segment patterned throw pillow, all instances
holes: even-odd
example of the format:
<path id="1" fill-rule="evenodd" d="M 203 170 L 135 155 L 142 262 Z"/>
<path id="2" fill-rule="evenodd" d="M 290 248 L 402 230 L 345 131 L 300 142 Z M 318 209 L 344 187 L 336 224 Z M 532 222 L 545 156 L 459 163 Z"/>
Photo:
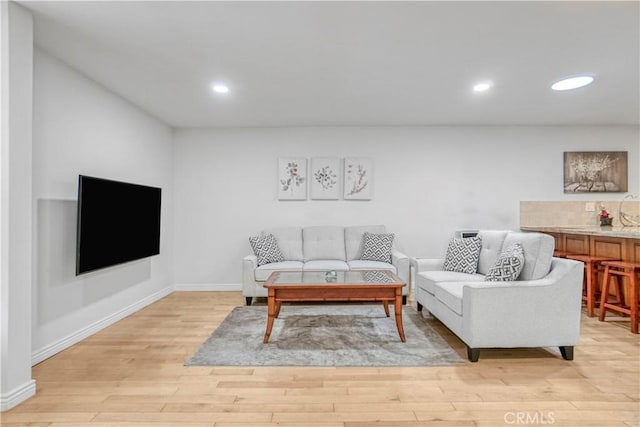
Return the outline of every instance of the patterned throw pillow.
<path id="1" fill-rule="evenodd" d="M 376 282 L 381 283 L 388 283 L 393 282 L 391 278 L 387 273 L 387 271 L 379 270 L 369 270 L 367 271 L 363 271 L 363 276 L 366 281 L 370 283 Z"/>
<path id="2" fill-rule="evenodd" d="M 470 237 L 468 238 L 452 238 L 449 243 L 445 258 L 443 270 L 471 274 L 475 274 L 477 270 L 481 246 L 481 237 Z"/>
<path id="3" fill-rule="evenodd" d="M 519 243 L 514 243 L 502 252 L 494 264 L 489 270 L 485 278 L 486 281 L 515 281 L 519 276 L 524 266 L 524 251 L 522 245 Z"/>
<path id="4" fill-rule="evenodd" d="M 266 235 L 249 237 L 249 241 L 255 255 L 256 254 L 258 266 L 270 263 L 286 261 L 278 245 L 277 240 L 271 233 Z"/>
<path id="5" fill-rule="evenodd" d="M 391 256 L 394 233 L 384 234 L 377 234 L 365 232 L 362 241 L 363 248 L 360 260 L 379 261 L 388 263 L 392 262 Z"/>

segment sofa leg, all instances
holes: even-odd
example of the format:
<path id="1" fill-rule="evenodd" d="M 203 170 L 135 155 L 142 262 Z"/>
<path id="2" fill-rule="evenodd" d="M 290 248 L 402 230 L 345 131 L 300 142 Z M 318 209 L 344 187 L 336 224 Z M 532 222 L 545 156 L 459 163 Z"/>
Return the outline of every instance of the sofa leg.
<path id="1" fill-rule="evenodd" d="M 249 297 L 245 297 L 247 307 L 248 305 L 249 307 L 252 303 L 252 297 L 248 296 Z"/>
<path id="2" fill-rule="evenodd" d="M 423 310 L 423 305 L 421 303 L 417 302 L 417 311 L 420 312 Z"/>
<path id="3" fill-rule="evenodd" d="M 467 346 L 467 350 L 468 360 L 471 362 L 477 362 L 479 359 L 480 349 L 476 348 L 471 348 Z"/>
<path id="4" fill-rule="evenodd" d="M 574 347 L 572 346 L 560 346 L 559 348 L 563 359 L 568 360 L 573 360 L 574 358 Z"/>
<path id="5" fill-rule="evenodd" d="M 407 303 L 407 296 L 405 295 L 403 296 L 402 297 L 402 305 L 406 305 Z"/>

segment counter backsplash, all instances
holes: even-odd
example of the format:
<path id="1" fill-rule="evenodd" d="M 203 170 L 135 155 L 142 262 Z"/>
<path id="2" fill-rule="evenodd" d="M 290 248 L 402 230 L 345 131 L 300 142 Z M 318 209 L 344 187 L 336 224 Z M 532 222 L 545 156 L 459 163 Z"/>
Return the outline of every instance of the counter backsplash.
<path id="1" fill-rule="evenodd" d="M 620 222 L 620 201 L 610 201 L 520 201 L 520 227 L 569 227 L 592 226 L 599 225 L 599 214 L 602 206 L 604 206 L 613 218 L 612 226 L 617 227 L 623 226 Z M 635 200 L 631 201 L 626 200 L 622 207 L 623 211 L 628 214 L 640 216 L 640 201 Z M 586 209 L 589 204 L 593 204 L 595 211 L 587 211 Z"/>

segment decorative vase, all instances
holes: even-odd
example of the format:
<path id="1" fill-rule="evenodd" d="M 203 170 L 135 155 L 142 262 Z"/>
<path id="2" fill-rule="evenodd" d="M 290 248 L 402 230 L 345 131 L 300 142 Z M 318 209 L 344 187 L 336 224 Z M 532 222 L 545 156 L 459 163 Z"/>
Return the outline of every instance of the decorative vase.
<path id="1" fill-rule="evenodd" d="M 600 226 L 612 226 L 612 223 L 613 217 L 609 217 L 605 218 L 600 218 Z"/>
<path id="2" fill-rule="evenodd" d="M 325 280 L 328 282 L 336 282 L 337 280 L 337 272 L 333 270 L 329 271 L 328 270 L 325 274 Z"/>

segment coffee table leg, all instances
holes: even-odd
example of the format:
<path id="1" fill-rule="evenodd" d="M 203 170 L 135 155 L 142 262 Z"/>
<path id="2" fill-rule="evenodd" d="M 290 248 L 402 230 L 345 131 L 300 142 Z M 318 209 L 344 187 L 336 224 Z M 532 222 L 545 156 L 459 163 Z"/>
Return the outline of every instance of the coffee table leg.
<path id="1" fill-rule="evenodd" d="M 280 301 L 276 301 L 275 306 L 275 318 L 278 318 L 279 316 L 280 311 L 281 307 L 281 303 Z"/>
<path id="2" fill-rule="evenodd" d="M 268 317 L 266 330 L 264 338 L 262 343 L 268 343 L 276 314 L 275 292 L 273 289 L 269 289 L 268 294 Z"/>
<path id="3" fill-rule="evenodd" d="M 394 306 L 395 318 L 398 331 L 400 338 L 402 342 L 406 342 L 403 326 L 402 317 L 402 292 L 399 287 L 396 291 L 395 302 Z"/>
<path id="4" fill-rule="evenodd" d="M 383 303 L 384 310 L 386 315 L 386 317 L 390 317 L 390 314 L 388 305 L 388 301 L 386 300 L 384 300 Z"/>

